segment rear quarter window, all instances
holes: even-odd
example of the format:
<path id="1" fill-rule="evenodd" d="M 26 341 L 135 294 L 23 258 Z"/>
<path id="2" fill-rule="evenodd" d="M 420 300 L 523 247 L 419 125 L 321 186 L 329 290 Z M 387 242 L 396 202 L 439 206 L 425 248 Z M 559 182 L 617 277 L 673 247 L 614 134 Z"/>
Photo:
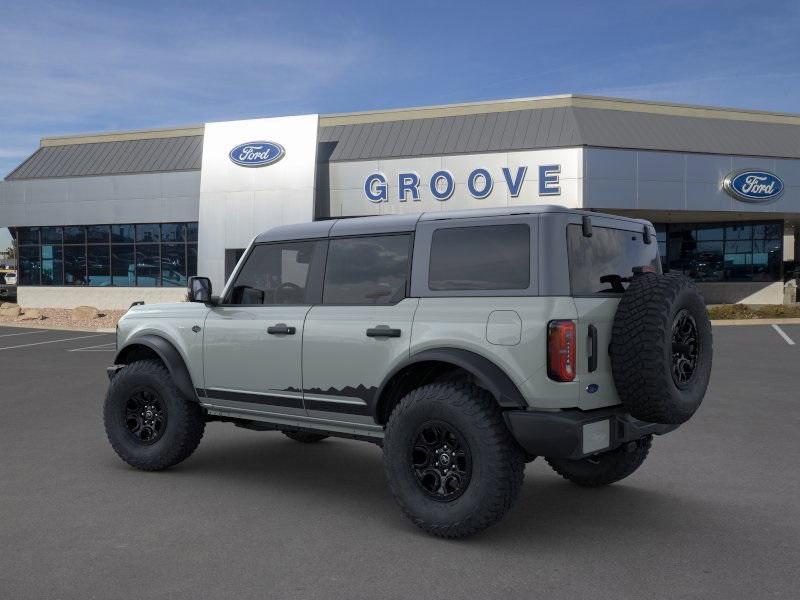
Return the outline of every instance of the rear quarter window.
<path id="1" fill-rule="evenodd" d="M 524 290 L 530 286 L 530 227 L 524 224 L 492 225 L 438 229 L 433 233 L 430 254 L 428 287 L 433 291 L 479 290 Z"/>
<path id="2" fill-rule="evenodd" d="M 580 225 L 567 225 L 567 241 L 571 291 L 573 296 L 602 295 L 614 295 L 623 293 L 637 269 L 661 273 L 661 266 L 658 253 L 658 246 L 654 238 L 650 244 L 644 244 L 643 233 L 593 226 L 591 237 L 584 236 Z"/>

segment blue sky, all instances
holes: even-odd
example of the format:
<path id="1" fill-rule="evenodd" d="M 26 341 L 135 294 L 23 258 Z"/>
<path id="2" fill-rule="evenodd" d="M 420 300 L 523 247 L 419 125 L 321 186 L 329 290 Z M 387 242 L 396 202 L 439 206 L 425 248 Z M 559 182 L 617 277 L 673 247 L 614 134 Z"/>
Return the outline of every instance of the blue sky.
<path id="1" fill-rule="evenodd" d="M 0 175 L 6 174 L 37 148 L 40 136 L 203 123 L 209 121 L 318 112 L 325 113 L 565 93 L 583 93 L 795 112 L 800 112 L 800 3 L 684 0 L 635 1 L 421 2 L 231 2 L 49 2 L 0 0 Z"/>

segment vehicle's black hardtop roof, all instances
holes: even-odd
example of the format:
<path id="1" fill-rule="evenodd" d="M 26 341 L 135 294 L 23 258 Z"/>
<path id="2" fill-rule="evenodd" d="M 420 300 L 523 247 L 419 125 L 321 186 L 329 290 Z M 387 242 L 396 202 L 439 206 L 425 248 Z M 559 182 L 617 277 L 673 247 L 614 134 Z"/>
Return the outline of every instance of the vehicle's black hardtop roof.
<path id="1" fill-rule="evenodd" d="M 418 222 L 439 220 L 468 219 L 526 214 L 557 213 L 570 213 L 582 215 L 606 216 L 631 222 L 645 223 L 641 220 L 569 208 L 557 205 L 521 205 L 504 207 L 425 212 L 421 213 L 343 218 L 279 226 L 263 232 L 256 237 L 255 243 L 261 243 L 285 240 L 306 239 L 388 233 L 398 233 L 414 231 Z"/>

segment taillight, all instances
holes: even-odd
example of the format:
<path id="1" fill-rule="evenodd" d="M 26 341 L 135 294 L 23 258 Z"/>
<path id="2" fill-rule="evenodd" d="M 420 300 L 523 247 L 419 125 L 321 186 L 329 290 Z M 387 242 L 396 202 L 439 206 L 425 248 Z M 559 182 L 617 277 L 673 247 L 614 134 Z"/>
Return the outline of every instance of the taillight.
<path id="1" fill-rule="evenodd" d="M 573 381 L 575 377 L 575 368 L 576 352 L 575 348 L 576 330 L 575 323 L 570 320 L 553 320 L 548 323 L 548 376 L 555 381 L 566 382 Z"/>

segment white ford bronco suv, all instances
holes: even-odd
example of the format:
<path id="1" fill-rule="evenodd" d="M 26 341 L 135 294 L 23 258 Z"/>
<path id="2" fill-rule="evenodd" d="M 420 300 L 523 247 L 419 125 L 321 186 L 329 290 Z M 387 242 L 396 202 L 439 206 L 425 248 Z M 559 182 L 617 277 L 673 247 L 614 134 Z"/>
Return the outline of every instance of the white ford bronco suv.
<path id="1" fill-rule="evenodd" d="M 678 274 L 662 274 L 654 228 L 645 221 L 551 206 L 518 207 L 331 220 L 277 227 L 254 238 L 219 297 L 211 295 L 211 281 L 200 276 L 189 280 L 189 303 L 132 306 L 118 324 L 117 353 L 104 408 L 104 424 L 112 447 L 123 460 L 141 470 L 163 470 L 189 457 L 198 445 L 208 421 L 224 421 L 253 430 L 279 430 L 291 439 L 310 444 L 335 435 L 374 442 L 383 447 L 385 472 L 392 493 L 405 515 L 425 531 L 444 538 L 470 535 L 497 522 L 512 506 L 522 486 L 525 462 L 542 456 L 558 474 L 581 486 L 602 486 L 630 476 L 646 459 L 654 435 L 666 434 L 691 417 L 704 398 L 712 363 L 712 334 L 704 303 L 692 281 Z"/>

